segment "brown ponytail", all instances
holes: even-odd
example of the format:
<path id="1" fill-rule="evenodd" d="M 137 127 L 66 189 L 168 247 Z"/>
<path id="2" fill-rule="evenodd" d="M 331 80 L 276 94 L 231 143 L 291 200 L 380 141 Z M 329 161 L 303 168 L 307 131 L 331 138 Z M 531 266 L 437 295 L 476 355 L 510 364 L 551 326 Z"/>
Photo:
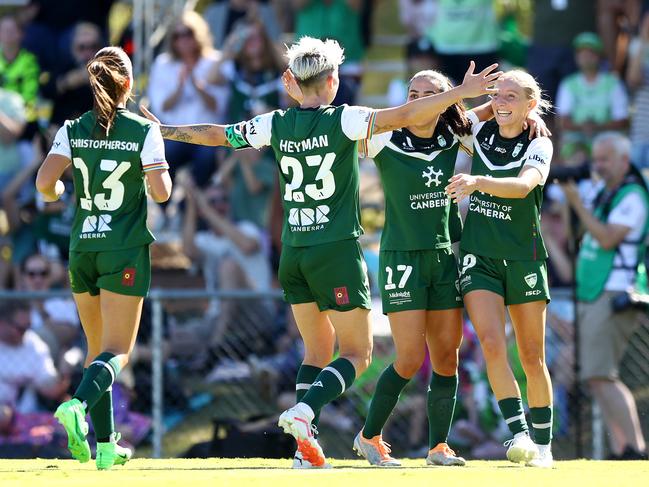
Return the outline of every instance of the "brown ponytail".
<path id="1" fill-rule="evenodd" d="M 439 121 L 445 124 L 451 129 L 453 133 L 459 136 L 471 135 L 471 124 L 466 115 L 466 106 L 460 101 L 447 108 L 439 117 Z M 417 73 L 409 80 L 408 87 L 417 78 L 423 77 L 439 84 L 441 92 L 445 92 L 449 90 L 453 87 L 448 77 L 438 71 L 432 70 L 425 70 Z"/>
<path id="2" fill-rule="evenodd" d="M 132 79 L 132 65 L 126 53 L 120 48 L 111 46 L 99 50 L 87 65 L 94 101 L 94 110 L 99 124 L 107 137 L 113 124 L 117 111 L 118 103 L 130 89 L 126 82 Z"/>

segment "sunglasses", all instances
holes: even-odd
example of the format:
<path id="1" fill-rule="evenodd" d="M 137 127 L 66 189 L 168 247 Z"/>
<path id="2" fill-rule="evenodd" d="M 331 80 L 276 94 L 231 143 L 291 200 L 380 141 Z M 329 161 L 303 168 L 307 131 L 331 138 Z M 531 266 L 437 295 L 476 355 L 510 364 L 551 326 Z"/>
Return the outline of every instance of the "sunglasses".
<path id="1" fill-rule="evenodd" d="M 50 274 L 48 270 L 26 270 L 26 272 L 27 276 L 32 277 L 46 277 Z"/>
<path id="2" fill-rule="evenodd" d="M 82 44 L 77 44 L 75 48 L 80 51 L 87 51 L 91 50 L 95 51 L 99 49 L 99 46 L 95 43 L 91 43 L 85 44 L 87 43 L 80 43 Z"/>
<path id="3" fill-rule="evenodd" d="M 193 31 L 189 30 L 183 30 L 181 31 L 173 32 L 172 35 L 172 39 L 185 38 L 194 37 Z"/>

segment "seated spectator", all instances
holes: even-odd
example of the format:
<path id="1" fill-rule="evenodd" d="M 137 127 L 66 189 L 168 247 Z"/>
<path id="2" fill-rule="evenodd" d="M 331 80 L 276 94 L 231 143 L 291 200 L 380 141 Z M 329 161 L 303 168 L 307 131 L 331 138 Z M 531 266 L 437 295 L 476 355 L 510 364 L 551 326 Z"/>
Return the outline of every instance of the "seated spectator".
<path id="1" fill-rule="evenodd" d="M 245 19 L 248 20 L 258 19 L 265 27 L 269 37 L 273 42 L 277 42 L 281 34 L 276 14 L 270 2 L 251 0 L 223 0 L 225 1 L 214 2 L 207 6 L 203 13 L 203 15 L 212 33 L 214 45 L 217 49 L 221 49 L 225 41 L 233 30 L 238 21 Z"/>
<path id="2" fill-rule="evenodd" d="M 594 136 L 603 131 L 625 129 L 628 124 L 629 107 L 626 91 L 620 79 L 613 73 L 600 67 L 602 59 L 603 47 L 600 38 L 595 33 L 585 32 L 578 35 L 573 42 L 575 58 L 580 71 L 566 78 L 560 83 L 556 106 L 563 132 L 562 139 L 562 150 L 572 144 L 584 143 L 589 146 Z"/>
<path id="3" fill-rule="evenodd" d="M 0 304 L 0 356 L 4 362 L 0 370 L 0 444 L 9 443 L 31 443 L 40 444 L 52 442 L 54 423 L 51 413 L 38 414 L 38 406 L 34 404 L 28 405 L 26 399 L 32 389 L 49 399 L 60 401 L 69 386 L 69 379 L 59 376 L 47 346 L 31 328 L 29 307 L 24 302 L 4 300 Z"/>
<path id="4" fill-rule="evenodd" d="M 37 334 L 48 344 L 53 357 L 58 358 L 79 338 L 80 324 L 75 305 L 71 298 L 58 298 L 38 299 L 32 300 L 29 305 L 30 309 L 30 321 L 32 329 Z M 52 265 L 44 255 L 34 254 L 27 258 L 22 265 L 20 281 L 20 289 L 27 291 L 47 291 L 53 289 L 54 278 Z"/>
<path id="5" fill-rule="evenodd" d="M 276 163 L 272 154 L 268 151 L 258 151 L 253 148 L 240 151 L 234 151 L 223 163 L 218 175 L 229 188 L 232 211 L 231 217 L 234 222 L 247 221 L 254 223 L 260 229 L 268 229 L 268 215 L 270 199 L 274 188 L 274 183 L 277 176 Z"/>
<path id="6" fill-rule="evenodd" d="M 0 19 L 0 87 L 19 94 L 28 108 L 33 111 L 39 87 L 39 79 L 40 71 L 36 57 L 31 53 L 21 47 L 23 32 L 15 17 L 5 16 Z"/>
<path id="7" fill-rule="evenodd" d="M 638 37 L 633 40 L 630 46 L 630 54 L 626 77 L 627 83 L 633 94 L 634 115 L 631 120 L 630 135 L 632 146 L 632 161 L 641 168 L 649 168 L 649 12 L 643 16 Z"/>
<path id="8" fill-rule="evenodd" d="M 62 62 L 57 70 L 53 72 L 49 82 L 43 88 L 43 94 L 53 101 L 53 110 L 51 118 L 52 125 L 51 129 L 54 133 L 68 119 L 75 119 L 93 107 L 93 99 L 86 65 L 102 45 L 101 30 L 95 25 L 90 23 L 82 22 L 76 25 L 73 32 L 71 51 L 73 62 Z"/>
<path id="9" fill-rule="evenodd" d="M 167 51 L 159 55 L 155 60 L 150 73 L 148 93 L 152 109 L 164 124 L 185 124 L 201 122 L 218 123 L 223 121 L 226 113 L 225 90 L 207 83 L 208 74 L 219 59 L 219 53 L 213 49 L 209 28 L 201 16 L 195 12 L 186 11 L 169 31 Z M 170 169 L 172 177 L 178 168 L 185 164 L 189 164 L 194 179 L 201 185 L 207 184 L 216 167 L 216 149 L 212 147 L 186 144 L 181 142 L 165 140 L 165 150 L 168 160 L 173 162 Z"/>
<path id="10" fill-rule="evenodd" d="M 242 120 L 271 110 L 280 106 L 280 94 L 284 93 L 281 81 L 281 76 L 286 66 L 278 50 L 269 38 L 264 25 L 259 20 L 242 22 L 237 25 L 227 40 L 224 46 L 222 59 L 212 70 L 209 77 L 209 81 L 216 84 L 228 86 L 230 94 L 227 120 Z"/>
<path id="11" fill-rule="evenodd" d="M 19 94 L 0 88 L 0 194 L 1 196 L 8 184 L 19 171 L 22 164 L 17 142 L 25 126 L 25 113 L 23 100 Z"/>
<path id="12" fill-rule="evenodd" d="M 203 191 L 195 187 L 193 181 L 188 180 L 186 187 L 185 225 L 183 231 L 183 244 L 186 254 L 193 260 L 199 260 L 202 264 L 203 273 L 208 289 L 234 290 L 247 289 L 259 291 L 268 291 L 271 286 L 271 270 L 261 231 L 255 224 L 247 221 L 232 223 L 228 217 L 230 209 L 226 190 L 221 186 L 212 186 Z M 212 335 L 212 344 L 219 345 L 223 339 L 226 327 L 242 317 L 238 313 L 256 312 L 261 306 L 252 306 L 250 301 L 244 301 L 245 311 L 235 300 L 223 300 L 220 304 L 217 323 Z M 202 228 L 197 227 L 201 219 Z"/>
<path id="13" fill-rule="evenodd" d="M 332 104 L 339 105 L 346 103 L 354 105 L 362 76 L 362 61 L 365 55 L 361 30 L 361 22 L 360 13 L 362 6 L 362 0 L 293 0 L 293 7 L 296 11 L 295 39 L 305 36 L 325 39 L 330 38 L 338 41 L 345 51 L 345 62 L 339 69 L 340 86 L 336 97 Z"/>

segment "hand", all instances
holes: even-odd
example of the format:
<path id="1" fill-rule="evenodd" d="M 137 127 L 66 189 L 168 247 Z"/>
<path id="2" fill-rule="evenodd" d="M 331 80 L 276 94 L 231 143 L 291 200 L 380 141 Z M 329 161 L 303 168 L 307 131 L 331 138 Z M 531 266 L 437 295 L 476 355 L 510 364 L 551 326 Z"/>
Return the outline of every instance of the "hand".
<path id="1" fill-rule="evenodd" d="M 563 191 L 567 201 L 573 207 L 581 203 L 581 199 L 578 187 L 574 182 L 568 182 L 559 185 Z"/>
<path id="2" fill-rule="evenodd" d="M 42 197 L 44 202 L 49 203 L 53 202 L 58 201 L 61 196 L 65 191 L 65 187 L 63 182 L 61 180 L 57 180 L 55 184 L 54 190 L 53 194 L 43 194 Z"/>
<path id="3" fill-rule="evenodd" d="M 187 79 L 187 78 L 192 76 L 192 68 L 184 64 L 183 65 L 179 71 L 178 84 L 179 89 L 184 83 Z"/>
<path id="4" fill-rule="evenodd" d="M 483 95 L 497 92 L 497 89 L 493 86 L 498 77 L 504 73 L 502 71 L 492 72 L 498 67 L 497 63 L 492 64 L 479 73 L 474 75 L 475 67 L 475 62 L 471 61 L 468 69 L 465 74 L 463 82 L 461 86 L 463 93 L 463 97 L 470 98 L 474 98 Z"/>
<path id="5" fill-rule="evenodd" d="M 140 110 L 144 116 L 146 118 L 159 125 L 161 124 L 160 120 L 147 109 L 144 105 L 140 104 Z"/>
<path id="6" fill-rule="evenodd" d="M 526 130 L 529 125 L 530 129 L 529 139 L 531 140 L 535 138 L 544 137 L 550 137 L 552 134 L 543 120 L 537 113 L 532 112 L 523 123 L 523 129 Z"/>
<path id="7" fill-rule="evenodd" d="M 641 40 L 646 43 L 649 43 L 649 12 L 647 13 L 646 13 L 641 22 L 639 35 L 640 35 Z"/>
<path id="8" fill-rule="evenodd" d="M 467 174 L 456 174 L 450 179 L 448 184 L 445 189 L 446 194 L 456 203 L 461 201 L 478 189 L 478 178 L 475 176 Z"/>
<path id="9" fill-rule="evenodd" d="M 288 69 L 282 74 L 282 81 L 285 89 L 288 95 L 295 100 L 300 104 L 304 101 L 304 96 L 293 73 Z"/>

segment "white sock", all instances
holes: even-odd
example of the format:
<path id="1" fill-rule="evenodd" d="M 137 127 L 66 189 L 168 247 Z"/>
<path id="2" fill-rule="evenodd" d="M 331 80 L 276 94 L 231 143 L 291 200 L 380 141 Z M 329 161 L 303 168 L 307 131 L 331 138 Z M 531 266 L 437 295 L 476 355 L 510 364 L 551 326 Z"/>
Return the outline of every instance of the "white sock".
<path id="1" fill-rule="evenodd" d="M 541 456 L 548 454 L 546 453 L 551 453 L 551 444 L 543 445 L 542 445 L 537 444 L 537 447 Z"/>
<path id="2" fill-rule="evenodd" d="M 298 402 L 294 408 L 298 410 L 301 413 L 306 416 L 310 423 L 311 422 L 312 422 L 315 416 L 315 414 L 311 407 L 307 404 L 302 402 Z"/>

